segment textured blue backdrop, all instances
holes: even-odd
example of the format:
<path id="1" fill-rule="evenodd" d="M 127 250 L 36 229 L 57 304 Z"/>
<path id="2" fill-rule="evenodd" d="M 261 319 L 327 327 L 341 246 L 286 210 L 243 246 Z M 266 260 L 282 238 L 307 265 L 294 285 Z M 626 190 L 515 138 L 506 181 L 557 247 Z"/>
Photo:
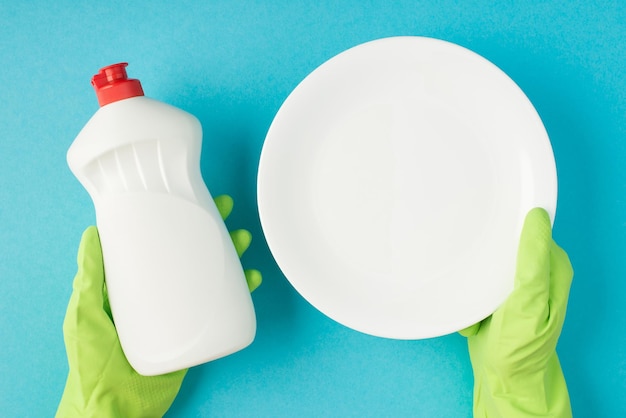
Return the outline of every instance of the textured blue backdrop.
<path id="1" fill-rule="evenodd" d="M 362 42 L 392 35 L 425 35 L 456 42 L 483 55 L 506 71 L 525 91 L 538 110 L 551 137 L 558 167 L 560 191 L 555 236 L 570 255 L 576 274 L 559 350 L 576 417 L 626 417 L 626 166 L 626 4 L 622 1 L 499 1 L 424 0 L 420 1 L 134 1 L 78 2 L 59 0 L 52 2 L 4 2 L 0 7 L 0 362 L 0 410 L 5 417 L 51 417 L 60 398 L 67 370 L 61 327 L 75 269 L 75 254 L 82 230 L 95 221 L 92 203 L 66 166 L 65 153 L 76 134 L 98 107 L 88 79 L 101 66 L 120 61 L 130 61 L 129 73 L 140 78 L 148 95 L 192 112 L 200 118 L 205 130 L 202 163 L 203 176 L 214 194 L 230 193 L 237 203 L 229 227 L 248 227 L 256 238 L 243 264 L 263 270 L 265 283 L 254 295 L 259 325 L 255 343 L 242 352 L 191 370 L 168 417 L 392 416 L 471 417 L 472 375 L 464 339 L 457 335 L 423 341 L 391 341 L 363 335 L 332 322 L 303 301 L 278 270 L 264 242 L 256 210 L 256 170 L 264 136 L 280 104 L 303 77 L 331 56 Z"/>

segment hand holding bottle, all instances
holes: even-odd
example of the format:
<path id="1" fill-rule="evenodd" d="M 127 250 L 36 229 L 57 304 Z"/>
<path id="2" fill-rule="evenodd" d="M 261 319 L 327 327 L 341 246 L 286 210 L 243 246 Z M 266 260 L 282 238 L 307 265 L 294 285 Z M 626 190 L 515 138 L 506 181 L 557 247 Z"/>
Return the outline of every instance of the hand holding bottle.
<path id="1" fill-rule="evenodd" d="M 122 350 L 112 317 L 105 285 L 102 254 L 97 228 L 92 226 L 86 229 L 81 240 L 77 257 L 78 271 L 74 280 L 74 288 L 68 307 L 63 327 L 69 366 L 69 372 L 64 392 L 56 416 L 60 418 L 81 417 L 108 417 L 112 418 L 159 417 L 164 415 L 176 397 L 187 370 L 183 370 L 156 376 L 141 376 L 130 366 Z M 247 230 L 237 230 L 230 233 L 237 252 L 241 256 L 250 245 L 251 235 Z M 216 205 L 224 220 L 229 214 L 234 204 L 229 196 L 220 196 L 215 199 Z M 249 291 L 256 289 L 261 283 L 261 273 L 256 270 L 245 270 Z"/>

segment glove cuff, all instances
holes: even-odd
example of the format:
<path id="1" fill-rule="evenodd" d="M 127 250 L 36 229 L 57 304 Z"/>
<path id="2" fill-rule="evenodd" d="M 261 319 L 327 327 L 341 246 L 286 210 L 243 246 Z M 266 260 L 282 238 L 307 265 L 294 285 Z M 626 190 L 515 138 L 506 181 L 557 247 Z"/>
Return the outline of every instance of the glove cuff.
<path id="1" fill-rule="evenodd" d="M 474 418 L 480 418 L 505 417 L 509 418 L 540 417 L 563 418 L 572 418 L 572 413 L 570 401 L 565 379 L 556 352 L 550 358 L 545 369 L 531 375 L 502 377 L 488 373 L 477 374 L 475 369 L 474 404 Z"/>

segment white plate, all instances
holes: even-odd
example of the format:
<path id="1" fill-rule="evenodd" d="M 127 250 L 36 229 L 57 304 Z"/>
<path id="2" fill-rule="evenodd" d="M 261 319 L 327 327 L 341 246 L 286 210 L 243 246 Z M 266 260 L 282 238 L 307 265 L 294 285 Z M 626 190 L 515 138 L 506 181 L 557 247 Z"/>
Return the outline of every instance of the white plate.
<path id="1" fill-rule="evenodd" d="M 378 336 L 401 339 L 429 338 L 457 331 L 489 316 L 512 290 L 519 233 L 527 210 L 537 206 L 545 208 L 553 218 L 556 207 L 557 182 L 554 159 L 548 136 L 533 106 L 514 82 L 488 60 L 458 45 L 425 37 L 393 37 L 365 43 L 337 55 L 312 72 L 287 98 L 271 125 L 262 151 L 258 176 L 258 200 L 261 223 L 271 251 L 285 276 L 304 298 L 329 317 L 355 330 Z"/>

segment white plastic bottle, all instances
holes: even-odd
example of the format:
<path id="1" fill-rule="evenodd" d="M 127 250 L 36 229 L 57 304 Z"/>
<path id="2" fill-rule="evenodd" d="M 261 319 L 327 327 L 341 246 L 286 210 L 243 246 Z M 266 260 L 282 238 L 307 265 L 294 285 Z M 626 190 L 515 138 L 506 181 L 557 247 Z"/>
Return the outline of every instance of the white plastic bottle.
<path id="1" fill-rule="evenodd" d="M 140 81 L 127 78 L 124 62 L 103 68 L 91 79 L 101 107 L 80 132 L 66 155 L 70 169 L 88 192 L 93 200 L 103 253 L 106 281 L 113 317 L 123 350 L 130 364 L 142 375 L 157 375 L 203 363 L 238 351 L 253 342 L 256 329 L 254 309 L 241 265 L 232 241 L 200 173 L 201 125 L 191 114 L 161 102 L 144 97 Z"/>

